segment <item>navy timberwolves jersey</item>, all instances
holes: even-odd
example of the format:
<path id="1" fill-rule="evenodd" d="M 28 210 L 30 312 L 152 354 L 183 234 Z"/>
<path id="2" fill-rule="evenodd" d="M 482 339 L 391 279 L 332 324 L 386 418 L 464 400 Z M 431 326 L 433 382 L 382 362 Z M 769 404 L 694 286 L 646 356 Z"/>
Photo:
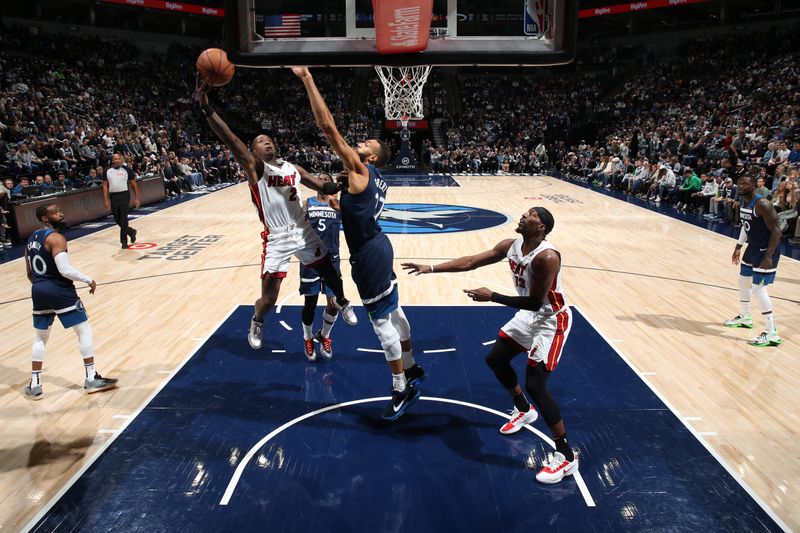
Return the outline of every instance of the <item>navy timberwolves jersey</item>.
<path id="1" fill-rule="evenodd" d="M 351 254 L 355 254 L 369 241 L 382 231 L 377 221 L 384 207 L 388 185 L 384 182 L 378 169 L 370 164 L 366 164 L 369 174 L 368 184 L 364 191 L 358 194 L 351 194 L 344 190 L 340 200 L 342 215 L 342 223 L 346 241 Z"/>
<path id="2" fill-rule="evenodd" d="M 34 284 L 46 282 L 50 282 L 56 285 L 75 289 L 72 281 L 62 276 L 58 269 L 52 254 L 44 246 L 46 238 L 55 230 L 48 228 L 36 230 L 29 238 L 27 246 L 27 259 L 31 269 Z"/>
<path id="3" fill-rule="evenodd" d="M 339 237 L 341 222 L 340 214 L 326 203 L 320 202 L 314 197 L 308 199 L 308 203 L 307 218 L 311 226 L 319 236 L 331 254 L 338 254 L 340 243 L 340 237 Z"/>
<path id="4" fill-rule="evenodd" d="M 755 214 L 755 204 L 763 197 L 759 195 L 755 195 L 753 201 L 740 205 L 740 216 L 742 224 L 746 232 L 748 245 L 750 246 L 767 249 L 771 233 L 770 229 L 767 226 L 762 217 Z"/>

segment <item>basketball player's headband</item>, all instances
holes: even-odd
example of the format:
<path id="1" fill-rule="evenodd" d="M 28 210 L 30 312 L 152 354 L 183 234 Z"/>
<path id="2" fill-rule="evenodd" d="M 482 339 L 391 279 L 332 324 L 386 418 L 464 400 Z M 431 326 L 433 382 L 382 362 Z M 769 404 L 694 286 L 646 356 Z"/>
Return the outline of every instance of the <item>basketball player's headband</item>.
<path id="1" fill-rule="evenodd" d="M 552 230 L 554 226 L 554 218 L 552 214 L 547 209 L 543 207 L 538 206 L 533 208 L 536 212 L 540 220 L 545 226 L 545 235 L 549 234 Z"/>

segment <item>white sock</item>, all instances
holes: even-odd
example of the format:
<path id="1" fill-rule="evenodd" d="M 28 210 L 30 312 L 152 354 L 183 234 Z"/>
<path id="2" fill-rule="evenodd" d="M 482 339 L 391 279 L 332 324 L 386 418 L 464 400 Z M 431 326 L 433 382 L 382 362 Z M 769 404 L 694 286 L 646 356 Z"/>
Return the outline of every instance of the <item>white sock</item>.
<path id="1" fill-rule="evenodd" d="M 774 314 L 771 312 L 767 313 L 763 313 L 762 315 L 764 319 L 765 325 L 765 331 L 773 334 L 778 332 L 775 330 Z"/>
<path id="2" fill-rule="evenodd" d="M 32 387 L 41 386 L 41 370 L 39 371 L 32 371 L 31 383 L 30 386 Z"/>
<path id="3" fill-rule="evenodd" d="M 399 374 L 392 374 L 392 379 L 393 389 L 399 392 L 403 392 L 406 388 L 406 380 L 404 372 Z"/>
<path id="4" fill-rule="evenodd" d="M 338 317 L 338 312 L 333 315 L 328 314 L 327 311 L 323 311 L 323 316 L 322 337 L 329 338 L 332 329 Z"/>
<path id="5" fill-rule="evenodd" d="M 92 380 L 96 378 L 95 366 L 93 362 L 92 363 L 88 363 L 84 362 L 85 371 L 87 380 Z"/>
<path id="6" fill-rule="evenodd" d="M 403 351 L 402 354 L 403 366 L 406 370 L 412 367 L 416 364 L 411 350 L 407 351 Z"/>
<path id="7" fill-rule="evenodd" d="M 313 323 L 309 325 L 303 324 L 302 323 L 303 328 L 304 340 L 307 340 L 312 339 L 313 335 L 312 331 L 313 325 Z"/>
<path id="8" fill-rule="evenodd" d="M 751 278 L 749 277 L 740 275 L 738 279 L 740 300 L 740 316 L 747 317 L 751 315 Z"/>

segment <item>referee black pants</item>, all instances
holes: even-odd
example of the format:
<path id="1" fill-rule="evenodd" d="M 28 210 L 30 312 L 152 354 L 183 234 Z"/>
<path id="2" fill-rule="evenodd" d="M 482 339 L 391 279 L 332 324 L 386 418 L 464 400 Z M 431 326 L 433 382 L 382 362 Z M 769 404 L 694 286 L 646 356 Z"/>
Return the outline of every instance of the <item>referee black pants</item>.
<path id="1" fill-rule="evenodd" d="M 122 245 L 127 245 L 128 241 L 128 237 L 133 235 L 134 231 L 128 224 L 128 216 L 130 200 L 130 193 L 126 191 L 124 192 L 110 193 L 110 199 L 111 209 L 115 222 L 120 228 L 120 241 Z"/>

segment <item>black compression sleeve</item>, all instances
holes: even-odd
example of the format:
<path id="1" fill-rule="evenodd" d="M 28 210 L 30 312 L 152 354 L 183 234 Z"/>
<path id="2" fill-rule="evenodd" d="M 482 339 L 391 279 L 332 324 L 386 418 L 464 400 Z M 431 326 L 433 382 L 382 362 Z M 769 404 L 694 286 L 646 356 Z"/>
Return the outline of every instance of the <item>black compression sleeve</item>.
<path id="1" fill-rule="evenodd" d="M 330 182 L 326 182 L 322 185 L 321 192 L 326 195 L 334 195 L 338 193 L 340 189 L 340 185 L 336 183 Z"/>
<path id="2" fill-rule="evenodd" d="M 498 303 L 515 308 L 533 311 L 537 311 L 541 308 L 542 302 L 535 302 L 531 297 L 513 296 L 508 296 L 492 292 L 491 299 L 492 302 Z"/>
<path id="3" fill-rule="evenodd" d="M 209 104 L 206 104 L 201 106 L 202 111 L 206 117 L 209 117 L 215 113 L 215 109 Z"/>

